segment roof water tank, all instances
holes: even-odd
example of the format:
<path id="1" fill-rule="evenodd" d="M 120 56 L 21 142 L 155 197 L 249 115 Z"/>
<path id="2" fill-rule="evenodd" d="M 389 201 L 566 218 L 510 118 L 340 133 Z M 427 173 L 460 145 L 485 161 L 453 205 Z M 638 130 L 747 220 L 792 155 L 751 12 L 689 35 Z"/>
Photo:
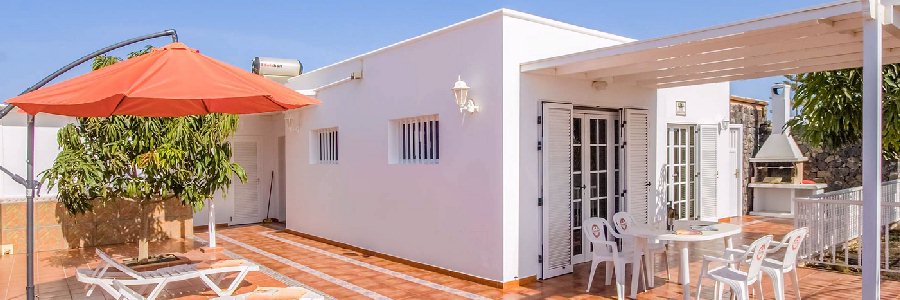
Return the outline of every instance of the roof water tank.
<path id="1" fill-rule="evenodd" d="M 252 72 L 256 74 L 262 75 L 267 77 L 272 76 L 280 76 L 291 77 L 300 75 L 303 69 L 302 64 L 299 60 L 293 59 L 276 58 L 266 57 L 254 57 L 252 64 Z"/>

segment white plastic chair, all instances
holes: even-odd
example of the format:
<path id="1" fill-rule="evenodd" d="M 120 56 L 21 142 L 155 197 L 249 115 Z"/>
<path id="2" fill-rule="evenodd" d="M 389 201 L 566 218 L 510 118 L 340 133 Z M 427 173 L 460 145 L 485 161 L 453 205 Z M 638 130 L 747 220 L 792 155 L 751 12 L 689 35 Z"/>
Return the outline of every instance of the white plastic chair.
<path id="1" fill-rule="evenodd" d="M 625 291 L 625 265 L 633 262 L 633 251 L 619 251 L 618 246 L 613 240 L 608 239 L 608 234 L 620 239 L 621 237 L 605 219 L 596 217 L 585 220 L 582 227 L 585 231 L 585 234 L 593 246 L 592 252 L 591 271 L 586 292 L 590 292 L 591 285 L 598 265 L 602 262 L 606 262 L 606 279 L 605 284 L 609 286 L 611 279 L 611 274 L 614 268 L 618 299 L 624 299 Z M 639 272 L 639 269 L 632 267 L 633 272 Z"/>
<path id="2" fill-rule="evenodd" d="M 785 292 L 785 274 L 791 273 L 791 279 L 794 289 L 796 299 L 801 299 L 799 285 L 799 277 L 797 271 L 797 266 L 798 252 L 803 241 L 807 236 L 809 231 L 807 227 L 803 227 L 794 230 L 785 235 L 781 242 L 772 241 L 771 248 L 767 250 L 768 254 L 778 253 L 783 247 L 786 251 L 782 260 L 778 260 L 770 257 L 765 259 L 762 264 L 761 270 L 769 276 L 773 281 L 775 296 L 776 300 L 783 300 Z"/>
<path id="3" fill-rule="evenodd" d="M 670 281 L 668 255 L 668 245 L 657 240 L 652 240 L 647 243 L 646 253 L 641 254 L 647 259 L 648 276 L 652 276 L 656 273 L 654 269 L 656 261 L 656 256 L 661 254 L 664 260 L 666 269 L 666 279 Z M 627 230 L 638 225 L 631 214 L 626 212 L 619 212 L 613 215 L 613 220 L 616 230 L 621 234 L 626 234 Z M 633 240 L 626 243 L 627 244 L 633 245 Z"/>
<path id="4" fill-rule="evenodd" d="M 250 271 L 259 271 L 258 265 L 245 261 L 234 261 L 236 264 L 218 266 L 214 265 L 210 268 L 198 268 L 195 264 L 166 267 L 151 271 L 138 272 L 118 262 L 100 249 L 96 249 L 96 253 L 102 262 L 94 269 L 76 269 L 76 277 L 78 281 L 87 284 L 87 296 L 90 296 L 96 286 L 99 286 L 116 299 L 132 299 L 127 295 L 123 295 L 112 285 L 117 282 L 124 286 L 143 286 L 138 293 L 139 295 L 145 292 L 147 288 L 153 287 L 146 299 L 154 299 L 158 297 L 168 283 L 198 278 L 219 296 L 227 296 L 233 294 L 245 277 Z M 237 273 L 230 285 L 223 290 L 219 285 L 228 273 Z M 110 268 L 119 271 L 109 271 Z"/>
<path id="5" fill-rule="evenodd" d="M 732 295 L 741 300 L 749 300 L 749 294 L 751 286 L 757 288 L 761 300 L 762 298 L 762 289 L 760 272 L 762 264 L 766 257 L 768 247 L 772 240 L 772 236 L 768 235 L 754 241 L 740 256 L 734 257 L 735 249 L 727 249 L 724 257 L 704 256 L 701 272 L 698 280 L 697 299 L 699 300 L 702 289 L 702 279 L 707 278 L 715 280 L 715 295 L 716 299 L 721 299 L 723 291 L 721 284 L 726 284 L 732 289 Z M 743 262 L 749 262 L 747 271 L 741 271 L 738 266 Z M 723 263 L 723 265 L 712 269 L 708 268 L 711 262 Z"/>

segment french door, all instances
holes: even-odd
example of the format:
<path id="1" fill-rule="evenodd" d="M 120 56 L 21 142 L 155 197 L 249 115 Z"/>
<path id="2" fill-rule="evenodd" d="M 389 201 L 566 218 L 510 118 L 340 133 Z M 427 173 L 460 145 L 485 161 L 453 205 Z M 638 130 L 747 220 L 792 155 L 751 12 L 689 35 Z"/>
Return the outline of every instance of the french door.
<path id="1" fill-rule="evenodd" d="M 585 219 L 595 217 L 610 219 L 615 212 L 619 211 L 620 204 L 618 184 L 619 180 L 619 168 L 621 162 L 619 150 L 620 142 L 618 113 L 597 111 L 577 111 L 573 114 L 572 125 L 572 206 L 572 262 L 576 264 L 590 260 L 591 245 L 587 240 L 582 225 Z"/>
<path id="2" fill-rule="evenodd" d="M 667 190 L 668 206 L 675 210 L 675 219 L 680 220 L 687 219 L 691 220 L 698 219 L 699 215 L 696 186 L 697 180 L 697 153 L 696 136 L 697 130 L 695 125 L 670 125 L 668 129 L 667 144 Z"/>
<path id="3" fill-rule="evenodd" d="M 589 260 L 590 246 L 581 227 L 585 219 L 592 217 L 610 218 L 614 213 L 630 207 L 642 218 L 646 218 L 647 197 L 647 122 L 646 111 L 637 109 L 626 109 L 618 111 L 606 111 L 589 109 L 575 110 L 572 104 L 547 102 L 542 104 L 541 117 L 537 120 L 541 126 L 538 148 L 541 152 L 540 170 L 541 174 L 541 197 L 538 202 L 541 207 L 541 254 L 538 259 L 542 266 L 540 278 L 545 279 L 572 272 L 574 264 Z M 636 172 L 626 172 L 625 164 L 636 167 Z M 622 186 L 632 185 L 635 192 L 627 192 Z M 621 119 L 629 120 L 627 125 Z"/>

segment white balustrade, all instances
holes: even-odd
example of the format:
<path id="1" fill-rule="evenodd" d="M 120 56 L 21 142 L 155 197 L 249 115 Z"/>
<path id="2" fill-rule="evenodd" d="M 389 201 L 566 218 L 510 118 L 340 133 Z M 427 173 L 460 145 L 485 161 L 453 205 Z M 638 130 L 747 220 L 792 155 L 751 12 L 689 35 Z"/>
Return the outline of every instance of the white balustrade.
<path id="1" fill-rule="evenodd" d="M 807 198 L 795 198 L 795 228 L 806 227 L 810 229 L 809 236 L 801 246 L 800 258 L 804 263 L 846 267 L 859 270 L 860 266 L 859 256 L 861 244 L 860 238 L 862 231 L 862 187 L 856 187 L 820 194 Z M 900 266 L 891 267 L 891 254 L 896 255 L 900 253 L 893 253 L 889 243 L 891 237 L 889 228 L 900 225 L 900 180 L 890 180 L 882 183 L 882 221 L 883 227 L 882 248 L 883 252 L 882 271 L 900 273 Z M 893 249 L 893 252 L 900 252 L 900 249 Z"/>

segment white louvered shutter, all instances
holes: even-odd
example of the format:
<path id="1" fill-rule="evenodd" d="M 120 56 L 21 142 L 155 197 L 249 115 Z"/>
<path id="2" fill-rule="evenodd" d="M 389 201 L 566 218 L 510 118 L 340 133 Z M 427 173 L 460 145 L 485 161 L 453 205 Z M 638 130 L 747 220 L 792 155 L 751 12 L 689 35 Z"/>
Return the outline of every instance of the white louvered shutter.
<path id="1" fill-rule="evenodd" d="M 700 209 L 700 219 L 710 221 L 717 220 L 717 191 L 718 169 L 717 155 L 718 125 L 699 125 L 698 143 L 699 147 L 698 162 L 699 177 L 698 184 L 698 197 Z"/>
<path id="2" fill-rule="evenodd" d="M 572 105 L 544 103 L 542 118 L 542 139 L 541 143 L 542 165 L 542 252 L 542 278 L 548 278 L 572 272 L 572 133 Z"/>
<path id="3" fill-rule="evenodd" d="M 631 214 L 637 223 L 648 223 L 650 176 L 649 178 L 649 123 L 647 109 L 622 109 L 624 148 L 624 194 L 626 206 L 625 210 Z"/>
<path id="4" fill-rule="evenodd" d="M 231 224 L 243 224 L 256 223 L 262 221 L 259 212 L 260 201 L 259 196 L 259 179 L 258 156 L 258 143 L 255 141 L 236 141 L 232 143 L 233 151 L 233 161 L 237 163 L 245 170 L 247 178 L 246 183 L 241 183 L 238 179 L 233 180 L 234 191 L 233 195 L 234 203 L 234 212 Z"/>

